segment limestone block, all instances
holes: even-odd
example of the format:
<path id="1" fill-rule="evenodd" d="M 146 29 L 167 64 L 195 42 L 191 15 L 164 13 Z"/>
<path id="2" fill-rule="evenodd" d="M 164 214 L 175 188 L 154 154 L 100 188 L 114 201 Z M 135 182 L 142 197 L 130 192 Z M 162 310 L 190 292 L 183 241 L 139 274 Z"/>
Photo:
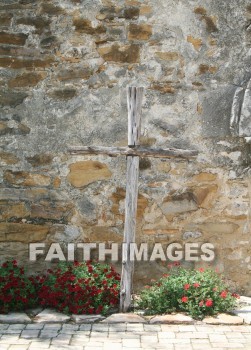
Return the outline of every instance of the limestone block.
<path id="1" fill-rule="evenodd" d="M 166 324 L 190 324 L 194 322 L 194 320 L 189 316 L 182 314 L 166 314 L 168 315 L 156 316 L 150 319 L 150 324 L 155 324 L 159 323 Z"/>
<path id="2" fill-rule="evenodd" d="M 20 45 L 24 45 L 26 41 L 28 35 L 21 33 L 14 34 L 5 32 L 0 32 L 0 43 L 3 44 Z"/>
<path id="3" fill-rule="evenodd" d="M 45 79 L 46 75 L 46 73 L 25 73 L 21 75 L 19 75 L 13 79 L 12 79 L 8 82 L 8 86 L 11 88 L 28 87 L 33 87 L 37 85 L 41 80 Z"/>
<path id="4" fill-rule="evenodd" d="M 25 242 L 27 243 L 40 241 L 44 241 L 49 231 L 49 227 L 47 226 L 29 224 L 15 223 L 11 223 L 1 222 L 0 225 L 0 241 L 3 242 L 9 242 L 7 241 L 14 242 Z"/>
<path id="5" fill-rule="evenodd" d="M 147 40 L 151 37 L 152 33 L 152 26 L 148 24 L 138 24 L 130 23 L 129 28 L 128 39 L 131 40 Z"/>
<path id="6" fill-rule="evenodd" d="M 30 187 L 35 186 L 46 187 L 50 185 L 51 180 L 49 176 L 40 174 L 30 173 L 22 171 L 18 171 L 14 172 L 14 171 L 7 170 L 6 172 L 5 170 L 4 177 L 5 181 L 12 185 L 17 186 L 28 186 Z"/>
<path id="7" fill-rule="evenodd" d="M 12 312 L 6 315 L 0 315 L 0 323 L 2 323 L 9 324 L 7 323 L 13 324 L 30 323 L 31 323 L 31 319 L 25 314 L 27 313 Z"/>
<path id="8" fill-rule="evenodd" d="M 98 181 L 105 180 L 110 178 L 112 174 L 110 170 L 108 168 L 106 164 L 101 163 L 97 161 L 80 161 L 82 162 L 77 162 L 72 164 L 69 166 L 70 170 L 70 172 L 67 178 L 71 185 L 75 187 L 80 188 L 85 186 L 96 181 Z"/>
<path id="9" fill-rule="evenodd" d="M 237 224 L 230 222 L 219 222 L 213 221 L 215 222 L 206 222 L 202 224 L 199 224 L 198 227 L 203 231 L 216 234 L 232 234 L 237 231 L 239 227 Z"/>
<path id="10" fill-rule="evenodd" d="M 18 163 L 19 161 L 18 157 L 14 154 L 9 152 L 0 152 L 0 162 L 4 164 L 2 165 L 9 165 Z M 1 124 L 0 126 L 0 133 L 1 131 Z"/>
<path id="11" fill-rule="evenodd" d="M 191 195 L 192 194 L 186 193 L 178 197 L 171 198 L 167 198 L 162 205 L 161 208 L 164 215 L 172 215 L 181 214 L 186 212 L 195 211 L 199 208 Z"/>
<path id="12" fill-rule="evenodd" d="M 104 320 L 103 319 L 102 323 L 146 323 L 146 320 L 140 316 L 132 313 L 117 313 L 119 314 L 114 314 L 108 317 Z"/>
<path id="13" fill-rule="evenodd" d="M 216 324 L 234 325 L 238 325 L 243 324 L 244 321 L 242 317 L 235 316 L 228 314 L 220 314 L 216 316 L 218 317 L 205 317 L 203 320 L 204 323 L 218 325 Z"/>
<path id="14" fill-rule="evenodd" d="M 65 322 L 69 321 L 71 317 L 64 314 L 58 312 L 52 309 L 44 309 L 43 311 L 36 315 L 33 321 L 37 323 L 58 323 Z"/>
<path id="15" fill-rule="evenodd" d="M 217 175 L 215 174 L 204 172 L 198 174 L 193 176 L 192 180 L 195 182 L 211 182 L 216 180 L 217 179 Z"/>
<path id="16" fill-rule="evenodd" d="M 101 315 L 74 315 L 74 313 L 71 317 L 71 318 L 74 322 L 78 324 L 89 323 L 93 323 L 101 321 L 105 319 L 105 317 Z"/>
<path id="17" fill-rule="evenodd" d="M 115 44 L 111 46 L 106 46 L 98 48 L 98 53 L 102 56 L 104 60 L 109 62 L 124 63 L 137 63 L 139 62 L 140 54 L 140 49 L 139 45 L 134 44 L 128 45 L 121 45 Z"/>

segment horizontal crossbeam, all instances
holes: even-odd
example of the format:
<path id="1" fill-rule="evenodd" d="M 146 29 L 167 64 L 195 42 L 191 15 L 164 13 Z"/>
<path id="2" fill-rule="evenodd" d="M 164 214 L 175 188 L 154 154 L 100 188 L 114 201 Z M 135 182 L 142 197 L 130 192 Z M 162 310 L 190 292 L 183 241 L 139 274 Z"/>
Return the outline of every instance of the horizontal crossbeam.
<path id="1" fill-rule="evenodd" d="M 147 148 L 139 146 L 131 148 L 129 147 L 114 147 L 92 146 L 80 146 L 76 147 L 71 147 L 69 150 L 69 154 L 80 155 L 95 154 L 93 155 L 104 154 L 113 157 L 121 155 L 128 156 L 150 157 L 159 158 L 192 158 L 198 156 L 198 151 L 194 150 L 188 150 L 172 148 L 163 149 L 153 148 Z"/>

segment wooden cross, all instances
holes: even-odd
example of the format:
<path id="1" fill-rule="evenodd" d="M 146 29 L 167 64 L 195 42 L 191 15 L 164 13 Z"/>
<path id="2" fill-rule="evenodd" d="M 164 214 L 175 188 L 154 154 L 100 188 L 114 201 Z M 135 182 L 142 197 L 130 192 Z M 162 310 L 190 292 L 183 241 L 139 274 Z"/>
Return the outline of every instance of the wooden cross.
<path id="1" fill-rule="evenodd" d="M 127 312 L 131 305 L 131 300 L 133 280 L 134 262 L 130 260 L 130 244 L 135 242 L 136 220 L 138 188 L 139 161 L 140 157 L 171 158 L 188 158 L 196 156 L 199 152 L 192 150 L 186 150 L 170 148 L 168 149 L 157 149 L 140 147 L 141 121 L 141 108 L 144 88 L 140 87 L 129 87 L 127 93 L 128 117 L 128 147 L 110 147 L 94 146 L 72 147 L 69 152 L 76 155 L 85 154 L 103 154 L 111 156 L 125 155 L 127 158 L 127 179 L 126 188 L 125 211 L 124 239 L 123 242 L 122 267 L 120 297 L 120 312 Z"/>

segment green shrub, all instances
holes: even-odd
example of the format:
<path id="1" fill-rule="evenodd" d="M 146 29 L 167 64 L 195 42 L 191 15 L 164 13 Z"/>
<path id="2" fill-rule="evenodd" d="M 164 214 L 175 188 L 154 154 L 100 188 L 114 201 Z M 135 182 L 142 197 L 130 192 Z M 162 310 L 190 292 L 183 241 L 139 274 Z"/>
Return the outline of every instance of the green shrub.
<path id="1" fill-rule="evenodd" d="M 236 300 L 239 296 L 236 294 L 229 291 L 227 286 L 222 277 L 221 277 L 214 271 L 210 269 L 189 270 L 181 267 L 171 268 L 169 274 L 165 275 L 151 286 L 146 286 L 141 293 L 138 303 L 138 307 L 146 310 L 146 314 L 159 314 L 168 313 L 176 311 L 182 311 L 187 313 L 195 319 L 201 319 L 207 315 L 214 315 L 222 312 L 226 312 L 234 308 L 236 304 Z"/>

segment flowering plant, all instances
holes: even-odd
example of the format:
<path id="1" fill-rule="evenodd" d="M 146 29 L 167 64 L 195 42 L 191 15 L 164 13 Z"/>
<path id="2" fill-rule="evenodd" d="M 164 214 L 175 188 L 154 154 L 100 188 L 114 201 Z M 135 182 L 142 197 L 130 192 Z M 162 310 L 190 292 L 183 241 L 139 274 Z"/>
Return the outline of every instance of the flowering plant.
<path id="1" fill-rule="evenodd" d="M 14 311 L 23 310 L 27 308 L 35 306 L 37 303 L 37 285 L 35 280 L 33 276 L 28 277 L 25 273 L 24 267 L 19 267 L 16 260 L 4 262 L 0 267 L 0 313 L 7 313 L 10 311 Z"/>
<path id="2" fill-rule="evenodd" d="M 47 271 L 47 275 L 38 279 L 41 284 L 41 287 L 39 293 L 39 300 L 41 305 L 56 308 L 58 311 L 66 313 L 83 314 L 105 314 L 112 307 L 118 305 L 119 301 L 120 275 L 115 271 L 113 267 L 106 264 L 101 264 L 97 262 L 89 262 L 91 261 L 82 263 L 77 262 L 71 263 L 59 263 L 58 267 L 55 271 L 49 270 Z"/>
<path id="3" fill-rule="evenodd" d="M 155 282 L 152 286 L 148 286 L 141 292 L 138 307 L 146 309 L 148 314 L 165 313 L 176 311 L 182 311 L 186 312 L 193 317 L 197 319 L 201 319 L 206 315 L 214 315 L 221 312 L 226 312 L 234 308 L 236 304 L 236 300 L 239 296 L 235 293 L 231 293 L 223 279 L 214 271 L 210 269 L 189 270 L 179 266 L 176 268 L 170 267 L 170 273 L 163 276 L 160 280 Z"/>

